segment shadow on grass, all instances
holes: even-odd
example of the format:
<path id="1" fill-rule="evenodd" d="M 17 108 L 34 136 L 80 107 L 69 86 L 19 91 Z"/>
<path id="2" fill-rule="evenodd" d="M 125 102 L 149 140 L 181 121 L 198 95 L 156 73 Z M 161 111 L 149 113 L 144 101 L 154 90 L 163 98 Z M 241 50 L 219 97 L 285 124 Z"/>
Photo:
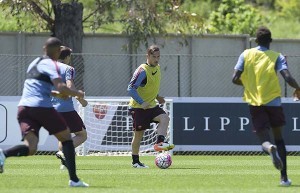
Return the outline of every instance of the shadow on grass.
<path id="1" fill-rule="evenodd" d="M 106 168 L 78 168 L 75 170 L 80 171 L 80 170 L 85 171 L 91 171 L 100 170 L 98 171 L 109 170 Z"/>
<path id="2" fill-rule="evenodd" d="M 299 188 L 300 186 L 300 185 L 296 184 L 292 184 L 291 186 L 285 186 L 287 187 L 278 185 L 280 188 L 288 188 L 286 189 L 293 188 Z"/>
<path id="3" fill-rule="evenodd" d="M 191 169 L 202 169 L 204 168 L 196 167 L 191 167 L 179 168 L 175 168 L 171 167 L 166 169 L 173 170 L 178 170 Z"/>

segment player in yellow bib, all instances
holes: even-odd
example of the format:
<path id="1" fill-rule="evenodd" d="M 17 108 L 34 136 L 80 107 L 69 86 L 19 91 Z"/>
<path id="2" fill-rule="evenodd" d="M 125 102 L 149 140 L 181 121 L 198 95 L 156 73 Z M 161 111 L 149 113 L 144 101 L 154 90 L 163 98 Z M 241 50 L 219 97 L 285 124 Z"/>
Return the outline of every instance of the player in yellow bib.
<path id="1" fill-rule="evenodd" d="M 152 44 L 147 50 L 147 61 L 145 64 L 141 64 L 135 71 L 127 89 L 131 97 L 129 105 L 129 111 L 132 116 L 133 120 L 133 128 L 134 134 L 132 142 L 132 166 L 135 168 L 149 168 L 145 164 L 141 163 L 139 159 L 139 154 L 140 144 L 144 134 L 145 130 L 150 128 L 150 123 L 154 122 L 158 123 L 157 130 L 157 141 L 153 148 L 157 151 L 170 150 L 174 148 L 174 144 L 170 144 L 164 140 L 167 133 L 169 122 L 169 117 L 163 109 L 158 106 L 157 102 L 160 104 L 166 103 L 163 97 L 159 96 L 160 82 L 161 78 L 160 65 L 158 64 L 160 57 L 160 51 L 158 46 Z"/>
<path id="2" fill-rule="evenodd" d="M 287 175 L 286 152 L 285 144 L 282 134 L 282 129 L 285 124 L 285 118 L 281 104 L 281 89 L 277 72 L 279 72 L 290 86 L 296 89 L 294 93 L 295 97 L 299 98 L 300 94 L 300 90 L 299 86 L 288 70 L 286 59 L 283 55 L 269 49 L 272 39 L 270 30 L 265 27 L 260 27 L 256 33 L 256 43 L 258 43 L 257 47 L 245 50 L 240 56 L 238 61 L 234 69 L 233 80 L 232 78 L 233 83 L 244 87 L 244 101 L 248 103 L 253 124 L 253 129 L 261 142 L 263 150 L 270 155 L 274 165 L 281 173 L 280 185 L 285 186 L 291 186 L 291 181 Z M 275 145 L 272 144 L 269 132 L 271 128 L 274 137 Z"/>

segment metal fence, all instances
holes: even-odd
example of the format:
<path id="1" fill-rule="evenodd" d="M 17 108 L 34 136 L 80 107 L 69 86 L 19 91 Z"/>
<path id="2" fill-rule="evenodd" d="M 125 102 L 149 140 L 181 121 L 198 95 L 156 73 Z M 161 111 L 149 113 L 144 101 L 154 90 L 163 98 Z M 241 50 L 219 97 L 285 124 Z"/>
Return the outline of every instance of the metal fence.
<path id="1" fill-rule="evenodd" d="M 161 55 L 160 63 L 161 67 L 162 75 L 161 89 L 160 94 L 167 97 L 238 97 L 242 96 L 242 87 L 234 86 L 231 81 L 234 66 L 237 62 L 238 56 L 213 56 L 191 55 Z M 83 53 L 85 54 L 73 54 L 72 62 L 76 69 L 76 74 L 75 83 L 78 88 L 84 89 L 87 96 L 127 96 L 127 86 L 134 71 L 140 64 L 146 61 L 146 55 L 108 55 Z M 26 76 L 26 70 L 29 64 L 38 56 L 28 55 L 0 55 L 0 69 L 2 73 L 0 77 L 0 96 L 20 96 L 22 93 L 23 83 Z M 289 69 L 294 77 L 300 82 L 300 56 L 287 56 L 289 65 Z M 282 95 L 288 97 L 292 95 L 293 89 L 285 84 L 281 77 Z"/>

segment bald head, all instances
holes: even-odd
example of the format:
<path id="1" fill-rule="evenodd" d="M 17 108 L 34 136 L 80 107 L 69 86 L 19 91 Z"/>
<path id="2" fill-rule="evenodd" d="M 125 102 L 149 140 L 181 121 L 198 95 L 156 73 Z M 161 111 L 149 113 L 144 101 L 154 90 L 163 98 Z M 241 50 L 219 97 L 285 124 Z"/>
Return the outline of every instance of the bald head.
<path id="1" fill-rule="evenodd" d="M 62 44 L 60 40 L 58 38 L 54 37 L 51 37 L 47 39 L 45 43 L 45 47 L 47 48 L 54 47 L 58 47 L 62 46 Z"/>
<path id="2" fill-rule="evenodd" d="M 51 59 L 56 60 L 57 60 L 59 56 L 61 51 L 60 52 L 62 44 L 62 43 L 58 38 L 54 37 L 51 37 L 47 39 L 45 43 L 43 49 L 44 47 L 44 50 L 45 54 L 51 58 Z"/>

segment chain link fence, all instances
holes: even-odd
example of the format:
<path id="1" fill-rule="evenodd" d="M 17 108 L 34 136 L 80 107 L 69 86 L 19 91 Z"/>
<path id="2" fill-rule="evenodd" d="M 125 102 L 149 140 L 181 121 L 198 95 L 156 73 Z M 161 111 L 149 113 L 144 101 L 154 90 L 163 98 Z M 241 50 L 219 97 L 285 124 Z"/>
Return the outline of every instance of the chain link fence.
<path id="1" fill-rule="evenodd" d="M 234 66 L 237 62 L 238 56 L 211 56 L 189 55 L 161 55 L 160 63 L 162 74 L 161 88 L 160 95 L 168 97 L 241 97 L 243 93 L 243 88 L 232 84 L 231 80 Z M 146 62 L 146 55 L 113 55 L 91 54 L 85 54 L 74 54 L 72 57 L 72 63 L 76 70 L 76 76 L 75 81 L 77 88 L 85 90 L 87 96 L 103 96 L 107 97 L 112 96 L 128 96 L 127 91 L 127 86 L 135 69 L 142 63 Z M 26 70 L 29 64 L 38 56 L 26 55 L 0 55 L 0 69 L 2 73 L 0 77 L 0 96 L 20 96 L 22 93 L 23 83 L 26 77 Z M 299 66 L 300 56 L 287 56 L 289 65 L 289 69 L 296 80 L 300 81 L 300 70 Z M 290 87 L 280 78 L 282 89 L 282 96 L 288 97 L 292 96 L 293 89 Z"/>
<path id="2" fill-rule="evenodd" d="M 160 95 L 168 97 L 241 97 L 243 94 L 243 88 L 233 85 L 231 81 L 233 70 L 239 55 L 231 56 L 173 55 L 161 55 L 160 61 L 162 76 Z M 77 88 L 85 90 L 87 96 L 97 96 L 110 97 L 128 96 L 127 91 L 128 84 L 136 68 L 141 64 L 146 62 L 146 55 L 110 55 L 83 53 L 85 54 L 74 54 L 72 57 L 72 63 L 76 70 L 76 76 L 75 81 Z M 19 96 L 22 94 L 23 84 L 26 77 L 26 71 L 28 66 L 38 55 L 0 55 L 0 69 L 2 73 L 0 77 L 0 96 Z M 288 55 L 287 58 L 290 71 L 297 81 L 300 82 L 300 56 L 296 55 Z M 235 155 L 237 152 L 182 152 L 177 155 Z M 290 87 L 280 78 L 282 89 L 282 96 L 287 97 L 291 97 L 294 90 Z M 242 155 L 265 155 L 261 152 L 242 152 Z M 52 154 L 55 152 L 40 152 L 36 154 Z M 289 155 L 299 155 L 299 152 L 289 152 Z"/>

